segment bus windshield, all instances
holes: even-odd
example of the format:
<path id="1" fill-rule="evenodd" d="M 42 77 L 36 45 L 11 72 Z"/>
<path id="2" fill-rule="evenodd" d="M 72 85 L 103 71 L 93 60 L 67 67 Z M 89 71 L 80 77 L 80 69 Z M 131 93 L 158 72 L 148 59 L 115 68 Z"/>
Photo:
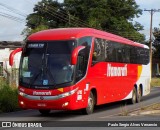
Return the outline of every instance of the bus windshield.
<path id="1" fill-rule="evenodd" d="M 29 42 L 27 43 L 22 55 L 20 67 L 20 84 L 23 84 L 23 86 L 35 88 L 46 88 L 50 86 L 54 87 L 56 85 L 67 83 L 71 82 L 73 79 L 73 70 L 74 66 L 70 64 L 71 59 L 71 54 L 76 45 L 76 43 L 73 39 L 69 41 L 59 41 L 39 42 Z"/>

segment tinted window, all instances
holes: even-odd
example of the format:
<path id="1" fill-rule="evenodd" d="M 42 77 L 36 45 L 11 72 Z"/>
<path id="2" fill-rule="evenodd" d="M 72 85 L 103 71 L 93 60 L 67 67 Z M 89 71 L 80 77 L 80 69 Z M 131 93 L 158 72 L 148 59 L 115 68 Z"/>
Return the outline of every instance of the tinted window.
<path id="1" fill-rule="evenodd" d="M 78 40 L 78 45 L 81 46 L 85 46 L 85 48 L 80 51 L 78 57 L 78 62 L 76 66 L 76 81 L 78 81 L 83 77 L 85 76 L 87 70 L 88 62 L 90 51 L 92 41 L 92 37 L 84 37 L 79 39 Z"/>
<path id="2" fill-rule="evenodd" d="M 101 61 L 112 62 L 128 63 L 139 64 L 148 64 L 149 62 L 149 49 L 138 47 L 133 46 L 124 44 L 111 41 L 109 41 L 102 39 L 96 38 L 94 42 L 94 49 L 92 59 L 92 64 L 94 64 Z"/>
<path id="3" fill-rule="evenodd" d="M 71 53 L 75 46 L 75 41 L 70 40 L 72 41 L 57 41 L 43 42 L 27 43 L 25 50 L 22 55 L 22 57 L 20 67 L 20 84 L 23 84 L 23 86 L 37 88 L 45 86 L 45 88 L 52 87 L 52 88 L 56 85 L 58 85 L 71 82 L 73 79 L 73 70 L 74 66 L 70 64 L 71 59 Z"/>

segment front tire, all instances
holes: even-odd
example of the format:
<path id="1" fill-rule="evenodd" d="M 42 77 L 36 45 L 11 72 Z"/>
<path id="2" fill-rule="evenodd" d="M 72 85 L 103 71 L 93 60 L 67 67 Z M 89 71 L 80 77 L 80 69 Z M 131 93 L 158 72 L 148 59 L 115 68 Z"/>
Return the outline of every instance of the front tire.
<path id="1" fill-rule="evenodd" d="M 39 111 L 42 115 L 46 115 L 50 113 L 50 110 L 40 109 Z"/>
<path id="2" fill-rule="evenodd" d="M 88 115 L 93 113 L 94 110 L 95 100 L 94 96 L 92 92 L 90 92 L 90 94 L 88 98 L 88 104 L 86 108 L 82 110 L 83 113 Z"/>

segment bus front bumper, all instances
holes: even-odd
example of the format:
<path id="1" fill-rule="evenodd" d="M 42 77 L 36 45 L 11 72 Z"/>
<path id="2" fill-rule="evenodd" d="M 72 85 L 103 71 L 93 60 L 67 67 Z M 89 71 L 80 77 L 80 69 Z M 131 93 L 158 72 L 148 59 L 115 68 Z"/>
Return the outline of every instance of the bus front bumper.
<path id="1" fill-rule="evenodd" d="M 77 100 L 77 92 L 78 88 L 75 89 L 69 92 L 64 93 L 60 95 L 54 96 L 36 96 L 24 94 L 23 92 L 19 92 L 18 101 L 19 99 L 19 106 L 24 109 L 43 109 L 60 110 L 74 110 L 78 109 L 85 108 L 87 104 L 83 102 L 85 101 L 83 100 Z"/>

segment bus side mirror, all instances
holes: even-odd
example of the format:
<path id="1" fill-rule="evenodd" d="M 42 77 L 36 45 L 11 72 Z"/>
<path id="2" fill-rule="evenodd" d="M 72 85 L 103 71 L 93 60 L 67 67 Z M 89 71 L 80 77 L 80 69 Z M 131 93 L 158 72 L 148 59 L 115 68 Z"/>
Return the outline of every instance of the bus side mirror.
<path id="1" fill-rule="evenodd" d="M 15 54 L 22 51 L 22 48 L 18 48 L 16 49 L 10 53 L 9 60 L 9 65 L 12 66 L 13 64 L 13 62 Z"/>
<path id="2" fill-rule="evenodd" d="M 75 48 L 72 53 L 71 58 L 71 65 L 76 65 L 77 63 L 77 59 L 79 52 L 80 51 L 86 47 L 84 46 L 79 46 Z"/>

